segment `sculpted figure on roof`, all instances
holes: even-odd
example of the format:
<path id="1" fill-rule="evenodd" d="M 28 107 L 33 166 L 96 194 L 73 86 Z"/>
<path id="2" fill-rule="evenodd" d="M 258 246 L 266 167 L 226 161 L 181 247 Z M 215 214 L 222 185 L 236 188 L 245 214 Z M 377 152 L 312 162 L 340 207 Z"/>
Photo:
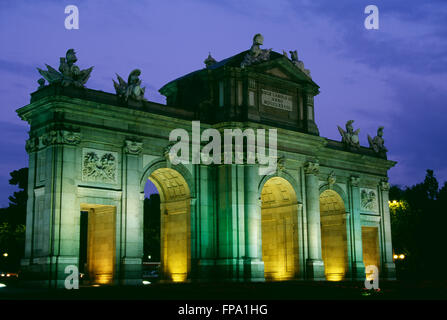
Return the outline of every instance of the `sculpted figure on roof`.
<path id="1" fill-rule="evenodd" d="M 255 35 L 253 39 L 253 43 L 249 51 L 245 56 L 243 62 L 242 60 L 241 67 L 243 68 L 252 64 L 260 62 L 269 60 L 270 58 L 270 53 L 272 49 L 261 49 L 259 45 L 263 45 L 264 37 L 259 33 Z"/>
<path id="2" fill-rule="evenodd" d="M 145 87 L 141 87 L 141 81 L 139 78 L 142 72 L 138 69 L 134 69 L 129 75 L 127 84 L 117 73 L 118 84 L 114 79 L 113 81 L 115 90 L 118 96 L 125 101 L 131 99 L 139 101 L 143 100 L 145 101 L 144 95 L 145 91 Z"/>
<path id="3" fill-rule="evenodd" d="M 377 153 L 381 153 L 383 154 L 387 152 L 388 151 L 386 147 L 384 146 L 383 131 L 384 127 L 382 126 L 380 126 L 377 131 L 377 135 L 373 138 L 368 134 L 368 140 L 371 148 Z"/>
<path id="4" fill-rule="evenodd" d="M 340 133 L 342 137 L 342 141 L 347 148 L 350 149 L 357 149 L 360 147 L 358 133 L 359 135 L 360 129 L 358 129 L 354 131 L 352 124 L 355 120 L 348 120 L 346 124 L 346 131 L 345 131 L 339 126 L 337 126 Z"/>
<path id="5" fill-rule="evenodd" d="M 83 70 L 76 66 L 77 58 L 74 49 L 68 49 L 65 57 L 60 58 L 59 72 L 50 66 L 46 64 L 47 70 L 43 70 L 37 67 L 38 72 L 50 83 L 48 84 L 58 83 L 63 86 L 67 86 L 72 85 L 78 87 L 84 87 L 90 76 L 93 67 Z"/>

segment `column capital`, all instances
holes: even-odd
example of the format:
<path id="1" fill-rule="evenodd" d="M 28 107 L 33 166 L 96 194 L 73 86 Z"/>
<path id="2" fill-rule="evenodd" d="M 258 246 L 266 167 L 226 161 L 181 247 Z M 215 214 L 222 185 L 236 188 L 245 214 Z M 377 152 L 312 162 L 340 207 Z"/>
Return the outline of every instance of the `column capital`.
<path id="1" fill-rule="evenodd" d="M 388 179 L 385 179 L 379 182 L 381 183 L 379 185 L 381 190 L 384 191 L 389 191 L 390 187 L 390 185 L 388 181 L 386 180 Z"/>
<path id="2" fill-rule="evenodd" d="M 32 138 L 31 138 L 26 141 L 25 148 L 26 152 L 29 154 L 38 150 L 39 143 L 39 139 L 36 137 Z"/>
<path id="3" fill-rule="evenodd" d="M 141 142 L 136 141 L 132 140 L 125 140 L 124 151 L 124 152 L 128 154 L 139 155 L 142 151 L 143 147 L 143 143 Z"/>
<path id="4" fill-rule="evenodd" d="M 349 181 L 351 185 L 352 186 L 357 187 L 359 186 L 360 178 L 359 176 L 355 176 L 353 175 L 349 177 Z"/>
<path id="5" fill-rule="evenodd" d="M 75 145 L 79 144 L 81 141 L 81 134 L 82 133 L 68 130 L 60 130 L 59 133 L 60 139 L 60 143 L 64 144 Z"/>
<path id="6" fill-rule="evenodd" d="M 81 133 L 75 131 L 64 129 L 60 130 L 51 130 L 43 134 L 41 138 L 42 144 L 45 146 L 56 144 L 78 145 L 81 141 Z"/>
<path id="7" fill-rule="evenodd" d="M 304 164 L 304 170 L 306 174 L 317 175 L 319 172 L 319 164 L 320 163 L 316 162 L 309 161 Z"/>

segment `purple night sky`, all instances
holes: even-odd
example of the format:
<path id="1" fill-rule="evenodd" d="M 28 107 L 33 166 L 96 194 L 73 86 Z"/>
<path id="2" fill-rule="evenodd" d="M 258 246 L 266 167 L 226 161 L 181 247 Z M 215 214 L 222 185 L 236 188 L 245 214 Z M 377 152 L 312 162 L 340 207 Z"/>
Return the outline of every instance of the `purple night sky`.
<path id="1" fill-rule="evenodd" d="M 447 179 L 447 167 L 444 159 L 447 155 L 445 139 L 447 117 L 445 111 L 447 96 L 447 2 L 443 0 L 429 1 L 364 0 L 315 1 L 262 0 L 176 1 L 55 1 L 35 1 L 1 1 L 0 6 L 0 65 L 1 87 L 0 148 L 3 152 L 0 167 L 0 207 L 8 205 L 8 196 L 16 189 L 8 185 L 10 171 L 27 166 L 28 158 L 24 147 L 29 125 L 19 119 L 15 110 L 29 103 L 30 93 L 36 90 L 40 76 L 35 67 L 44 68 L 46 63 L 56 68 L 68 48 L 75 48 L 80 68 L 95 66 L 87 87 L 114 93 L 112 81 L 116 73 L 126 77 L 133 68 L 140 68 L 147 98 L 152 101 L 165 103 L 158 91 L 164 84 L 187 73 L 204 67 L 203 62 L 209 51 L 218 61 L 250 48 L 254 33 L 263 33 L 264 47 L 279 52 L 298 49 L 299 58 L 311 72 L 313 79 L 322 88 L 315 100 L 316 121 L 322 136 L 340 141 L 337 125 L 344 127 L 347 120 L 355 119 L 354 128 L 361 128 L 360 143 L 367 146 L 367 134 L 374 136 L 379 125 L 384 125 L 385 144 L 389 150 L 388 158 L 399 162 L 390 172 L 391 184 L 410 185 L 423 181 L 427 167 L 433 170 L 441 184 Z M 380 30 L 366 30 L 364 26 L 365 7 L 370 4 L 378 5 L 380 13 Z M 65 30 L 65 5 L 75 4 L 79 10 L 79 30 Z"/>

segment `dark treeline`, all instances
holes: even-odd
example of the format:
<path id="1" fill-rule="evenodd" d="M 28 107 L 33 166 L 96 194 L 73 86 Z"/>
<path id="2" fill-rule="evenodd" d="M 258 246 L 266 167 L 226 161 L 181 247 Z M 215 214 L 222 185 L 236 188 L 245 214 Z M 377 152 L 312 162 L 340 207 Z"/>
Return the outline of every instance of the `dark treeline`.
<path id="1" fill-rule="evenodd" d="M 446 254 L 447 236 L 447 181 L 441 188 L 432 170 L 427 170 L 424 181 L 411 187 L 401 188 L 393 185 L 390 189 L 390 208 L 393 246 L 395 254 L 405 254 L 404 260 L 396 259 L 398 278 L 412 280 L 431 280 L 440 279 L 446 266 L 447 260 Z"/>
<path id="2" fill-rule="evenodd" d="M 25 236 L 26 212 L 27 192 L 28 172 L 28 168 L 23 168 L 11 172 L 9 183 L 16 186 L 20 189 L 9 197 L 9 206 L 5 208 L 0 208 L 0 271 L 12 272 L 18 270 L 20 265 L 20 260 L 22 257 L 24 252 Z M 7 253 L 7 257 L 3 255 Z"/>

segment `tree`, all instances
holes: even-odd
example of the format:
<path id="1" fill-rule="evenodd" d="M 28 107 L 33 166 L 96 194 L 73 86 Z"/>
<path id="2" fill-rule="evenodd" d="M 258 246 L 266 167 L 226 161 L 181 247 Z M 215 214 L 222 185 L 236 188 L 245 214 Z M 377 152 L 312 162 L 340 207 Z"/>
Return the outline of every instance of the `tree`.
<path id="1" fill-rule="evenodd" d="M 12 185 L 17 185 L 19 190 L 9 197 L 9 207 L 0 209 L 0 252 L 2 256 L 0 256 L 0 268 L 5 268 L 11 271 L 17 271 L 20 265 L 20 260 L 24 254 L 25 234 L 26 212 L 27 194 L 28 168 L 24 168 L 12 171 L 10 174 L 11 178 L 8 182 Z M 3 256 L 4 253 L 8 253 L 7 257 Z"/>
<path id="2" fill-rule="evenodd" d="M 392 229 L 393 247 L 396 253 L 402 253 L 407 256 L 404 262 L 398 261 L 397 265 L 405 271 L 403 275 L 412 279 L 434 279 L 439 278 L 442 274 L 447 261 L 444 251 L 445 239 L 445 227 L 447 224 L 447 215 L 445 211 L 447 203 L 447 182 L 440 191 L 439 184 L 434 174 L 433 170 L 427 170 L 424 181 L 411 187 L 406 187 L 404 190 L 394 185 L 390 190 L 390 209 Z"/>

